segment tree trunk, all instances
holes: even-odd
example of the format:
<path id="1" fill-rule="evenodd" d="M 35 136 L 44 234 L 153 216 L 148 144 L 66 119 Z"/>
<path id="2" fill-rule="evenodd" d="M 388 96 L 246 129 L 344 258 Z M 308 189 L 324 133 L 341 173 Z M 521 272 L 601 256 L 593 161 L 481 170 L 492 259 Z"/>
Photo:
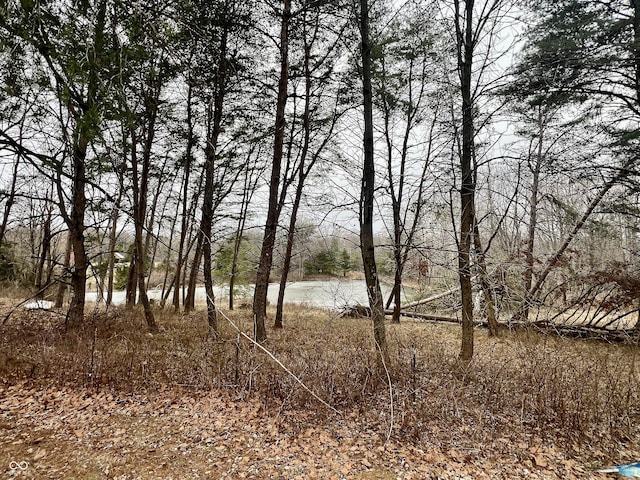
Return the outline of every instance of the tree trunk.
<path id="1" fill-rule="evenodd" d="M 217 322 L 217 314 L 213 289 L 212 266 L 211 234 L 212 228 L 213 206 L 212 207 L 214 190 L 213 179 L 215 154 L 214 152 L 215 146 L 209 145 L 207 148 L 205 171 L 206 178 L 205 181 L 204 200 L 200 230 L 200 234 L 203 238 L 203 258 L 204 280 L 207 311 L 207 320 L 210 328 L 214 336 L 218 335 Z"/>
<path id="2" fill-rule="evenodd" d="M 392 317 L 392 323 L 396 324 L 400 323 L 402 295 L 402 281 L 404 266 L 404 262 L 400 259 L 395 259 L 396 266 L 394 274 L 394 283 L 393 288 L 391 294 L 394 301 L 394 305 Z"/>
<path id="3" fill-rule="evenodd" d="M 86 290 L 86 278 L 89 261 L 86 253 L 84 233 L 85 229 L 84 220 L 86 208 L 86 158 L 88 146 L 91 140 L 96 134 L 97 125 L 94 116 L 98 114 L 98 97 L 101 54 L 104 47 L 104 31 L 106 23 L 106 0 L 101 0 L 98 7 L 94 37 L 93 48 L 88 54 L 90 67 L 88 74 L 87 95 L 86 100 L 81 107 L 81 113 L 74 116 L 75 124 L 71 159 L 72 163 L 71 212 L 67 216 L 64 207 L 62 184 L 58 178 L 58 196 L 61 201 L 61 210 L 69 231 L 73 253 L 72 271 L 71 276 L 72 296 L 66 321 L 67 326 L 73 328 L 78 326 L 83 322 Z"/>
<path id="4" fill-rule="evenodd" d="M 137 264 L 138 250 L 135 241 L 131 249 L 131 258 L 129 264 L 128 274 L 127 279 L 125 290 L 125 305 L 129 307 L 136 305 L 137 295 L 137 278 L 136 274 Z"/>
<path id="5" fill-rule="evenodd" d="M 148 133 L 143 160 L 142 171 L 140 179 L 138 173 L 138 163 L 136 147 L 137 143 L 137 137 L 132 129 L 132 149 L 131 153 L 133 194 L 133 202 L 135 237 L 135 247 L 137 255 L 135 265 L 135 273 L 139 294 L 139 299 L 143 306 L 145 317 L 148 327 L 151 332 L 157 332 L 157 327 L 147 294 L 146 281 L 145 277 L 146 255 L 143 242 L 144 237 L 143 232 L 146 211 L 147 189 L 150 161 L 150 147 L 153 133 Z M 152 119 L 148 129 L 153 130 L 154 121 Z"/>
<path id="6" fill-rule="evenodd" d="M 107 270 L 107 288 L 106 305 L 107 307 L 111 305 L 113 298 L 114 281 L 115 271 L 115 250 L 117 238 L 117 228 L 119 216 L 119 205 L 122 193 L 122 187 L 114 205 L 111 218 L 111 226 L 109 236 L 109 249 L 108 254 L 109 254 Z"/>
<path id="7" fill-rule="evenodd" d="M 283 313 L 285 289 L 291 264 L 291 258 L 295 234 L 296 220 L 300 204 L 302 185 L 303 184 L 299 183 L 296 190 L 296 193 L 290 219 L 286 245 L 277 301 L 274 328 L 283 328 Z"/>
<path id="8" fill-rule="evenodd" d="M 187 292 L 183 302 L 183 307 L 185 312 L 195 311 L 195 293 L 197 286 L 197 281 L 200 270 L 201 260 L 202 262 L 203 238 L 199 233 L 196 237 L 196 244 L 187 286 Z"/>
<path id="9" fill-rule="evenodd" d="M 178 217 L 178 215 L 172 216 L 170 232 L 168 240 L 168 244 L 170 248 L 168 248 L 164 262 L 165 266 L 160 299 L 160 306 L 163 310 L 170 292 L 171 286 L 169 283 L 170 272 L 171 272 L 173 247 L 174 239 Z"/>
<path id="10" fill-rule="evenodd" d="M 253 305 L 254 325 L 254 336 L 256 341 L 263 342 L 268 338 L 265 326 L 268 286 L 272 263 L 278 219 L 278 191 L 279 191 L 285 129 L 285 109 L 287 101 L 288 79 L 288 39 L 289 22 L 291 15 L 291 0 L 283 0 L 283 8 L 281 21 L 280 42 L 280 74 L 275 125 L 274 149 L 269 194 L 269 203 L 260 259 L 257 272 Z"/>
<path id="11" fill-rule="evenodd" d="M 460 360 L 467 362 L 472 359 L 474 348 L 473 319 L 473 308 L 470 253 L 474 230 L 475 210 L 475 185 L 472 161 L 474 157 L 474 139 L 472 81 L 472 70 L 474 50 L 473 25 L 473 14 L 474 0 L 466 0 L 464 16 L 460 11 L 460 0 L 455 0 L 455 15 L 458 67 L 462 100 L 462 146 L 460 158 L 461 175 L 462 179 L 460 192 L 461 208 L 458 261 L 459 277 L 462 300 L 462 341 L 460 355 Z"/>
<path id="12" fill-rule="evenodd" d="M 638 309 L 636 317 L 636 323 L 634 327 L 634 333 L 636 337 L 636 339 L 640 340 L 640 291 L 638 292 L 637 293 L 637 307 Z"/>
<path id="13" fill-rule="evenodd" d="M 404 245 L 401 237 L 402 231 L 406 229 L 405 222 L 400 218 L 399 205 L 397 214 L 394 207 L 394 258 L 395 264 L 394 285 L 387 302 L 386 308 L 388 309 L 394 300 L 394 307 L 392 317 L 392 323 L 399 323 L 402 308 L 401 301 L 402 281 L 404 270 L 410 250 L 414 245 L 414 239 L 420 223 L 428 169 L 431 160 L 433 148 L 435 127 L 439 118 L 438 109 L 436 109 L 429 129 L 428 146 L 419 183 L 413 220 L 407 233 Z M 408 117 L 403 144 L 403 151 L 401 161 L 404 165 L 408 153 L 407 146 L 413 117 L 413 113 Z M 392 195 L 392 202 L 396 202 L 396 197 Z M 392 178 L 391 171 L 389 167 L 390 180 Z M 404 169 L 401 175 L 404 176 Z"/>
<path id="14" fill-rule="evenodd" d="M 58 280 L 58 287 L 56 295 L 54 304 L 55 308 L 62 308 L 64 301 L 64 293 L 67 288 L 68 284 L 66 279 L 68 270 L 70 269 L 70 262 L 72 247 L 71 240 L 68 234 L 65 243 L 66 244 L 64 257 L 63 260 L 63 271 Z"/>
<path id="15" fill-rule="evenodd" d="M 217 316 L 213 289 L 211 240 L 214 205 L 214 186 L 215 164 L 218 146 L 218 141 L 222 126 L 224 100 L 226 91 L 227 35 L 227 24 L 225 20 L 220 40 L 218 65 L 216 75 L 216 87 L 213 103 L 212 122 L 209 114 L 208 126 L 207 145 L 205 149 L 205 183 L 202 216 L 199 234 L 203 237 L 203 262 L 208 324 L 214 335 L 218 335 Z"/>
<path id="16" fill-rule="evenodd" d="M 154 235 L 153 230 L 156 221 L 156 217 L 158 213 L 158 201 L 164 185 L 162 178 L 165 174 L 164 169 L 159 172 L 157 189 L 153 195 L 153 199 L 146 215 L 148 218 L 146 227 L 144 229 L 144 243 L 145 261 L 148 261 L 149 277 L 153 274 L 154 267 L 156 263 L 156 257 L 158 244 L 158 240 L 160 237 L 161 221 L 158 221 L 158 233 Z M 164 213 L 163 210 L 160 215 L 161 220 Z M 145 211 L 147 211 L 146 206 L 145 207 Z"/>
<path id="17" fill-rule="evenodd" d="M 308 168 L 306 166 L 306 160 L 308 156 L 311 132 L 310 123 L 311 92 L 312 80 L 310 66 L 311 46 L 308 42 L 306 29 L 305 27 L 304 64 L 305 83 L 304 106 L 303 118 L 302 118 L 304 137 L 298 165 L 298 182 L 296 188 L 290 220 L 284 259 L 284 263 L 281 275 L 274 326 L 276 328 L 283 328 L 283 308 L 286 285 L 290 269 L 297 218 L 306 179 L 315 161 L 314 158 Z"/>
<path id="18" fill-rule="evenodd" d="M 5 203 L 2 220 L 0 224 L 0 247 L 3 243 L 7 225 L 10 217 L 11 209 L 15 201 L 16 189 L 18 174 L 20 163 L 20 156 L 17 154 L 12 174 L 11 185 L 9 193 L 7 196 Z M 22 140 L 22 133 L 21 135 L 21 142 Z"/>
<path id="19" fill-rule="evenodd" d="M 534 261 L 534 252 L 537 227 L 538 199 L 539 184 L 541 168 L 543 159 L 544 125 L 542 108 L 538 106 L 538 133 L 536 155 L 535 162 L 532 169 L 532 180 L 529 204 L 530 209 L 528 231 L 525 254 L 525 269 L 523 273 L 523 285 L 525 293 L 530 291 L 532 286 Z M 530 306 L 527 301 L 521 310 L 518 320 L 526 322 L 528 319 Z"/>
<path id="20" fill-rule="evenodd" d="M 498 336 L 500 331 L 500 327 L 497 321 L 495 309 L 494 298 L 493 292 L 489 281 L 488 276 L 485 258 L 485 253 L 483 249 L 478 224 L 474 220 L 474 240 L 475 254 L 478 272 L 478 276 L 485 301 L 488 328 L 490 336 Z"/>
<path id="21" fill-rule="evenodd" d="M 88 139 L 86 134 L 81 134 L 72 156 L 73 168 L 72 205 L 67 224 L 73 252 L 73 260 L 70 264 L 71 268 L 71 280 L 72 294 L 67 319 L 67 326 L 71 328 L 77 327 L 83 322 L 86 291 L 86 276 L 88 265 L 88 259 L 85 248 L 84 237 L 84 218 L 86 207 L 85 187 L 86 177 L 85 161 Z"/>
<path id="22" fill-rule="evenodd" d="M 360 22 L 362 73 L 364 126 L 364 136 L 363 141 L 364 155 L 360 204 L 360 238 L 364 272 L 372 318 L 375 342 L 380 354 L 380 358 L 385 365 L 389 365 L 390 359 L 386 339 L 384 306 L 376 265 L 373 232 L 373 217 L 375 186 L 375 173 L 373 127 L 373 108 L 371 74 L 372 70 L 371 59 L 371 47 L 369 33 L 369 9 L 367 0 L 360 0 Z"/>
<path id="23" fill-rule="evenodd" d="M 394 282 L 390 296 L 386 308 L 389 308 L 391 301 L 394 300 L 394 306 L 392 318 L 392 323 L 400 323 L 401 292 L 402 286 L 402 276 L 404 265 L 402 258 L 403 256 L 403 247 L 402 240 L 403 224 L 401 214 L 401 208 L 403 200 L 404 186 L 405 177 L 404 174 L 406 162 L 406 142 L 401 153 L 400 166 L 400 174 L 398 180 L 394 182 L 393 167 L 393 147 L 389 123 L 391 114 L 384 97 L 385 131 L 385 137 L 387 145 L 387 167 L 389 179 L 389 187 L 391 194 L 393 225 L 393 245 L 394 267 Z M 407 124 L 407 134 L 409 129 Z"/>
<path id="24" fill-rule="evenodd" d="M 229 285 L 229 309 L 234 310 L 234 291 L 237 278 L 240 253 L 241 246 L 243 239 L 247 218 L 247 213 L 257 186 L 260 176 L 259 174 L 254 175 L 254 170 L 257 164 L 251 165 L 251 157 L 259 144 L 255 143 L 251 146 L 247 155 L 245 176 L 243 188 L 243 193 L 238 220 L 238 224 L 235 235 L 232 261 Z M 260 158 L 260 150 L 259 147 L 255 158 Z"/>
<path id="25" fill-rule="evenodd" d="M 34 298 L 40 299 L 44 298 L 44 290 L 43 281 L 45 266 L 48 257 L 50 259 L 52 233 L 51 232 L 51 225 L 52 215 L 51 208 L 47 207 L 47 211 L 43 227 L 43 231 L 39 258 L 36 273 L 35 285 L 36 293 L 36 297 Z"/>
<path id="26" fill-rule="evenodd" d="M 194 133 L 193 110 L 193 80 L 190 68 L 187 78 L 187 114 L 186 118 L 187 124 L 187 142 L 185 156 L 184 175 L 182 187 L 182 195 L 181 228 L 178 252 L 174 277 L 173 304 L 175 311 L 178 311 L 180 307 L 180 297 L 182 269 L 185 262 L 184 250 L 190 218 L 188 205 L 190 173 L 193 160 L 193 149 L 196 142 Z"/>
<path id="27" fill-rule="evenodd" d="M 640 107 L 640 2 L 634 0 L 630 2 L 633 9 L 633 16 L 632 23 L 633 21 L 634 40 L 632 44 L 635 79 L 634 77 L 635 96 L 636 104 Z"/>
<path id="28" fill-rule="evenodd" d="M 239 215 L 238 224 L 235 235 L 230 276 L 229 281 L 229 292 L 228 305 L 230 310 L 234 310 L 234 292 L 236 280 L 238 272 L 238 267 L 240 251 L 245 227 L 247 210 L 248 206 L 247 189 L 248 178 L 249 172 L 247 172 L 247 178 L 245 179 L 245 183 L 242 202 Z"/>

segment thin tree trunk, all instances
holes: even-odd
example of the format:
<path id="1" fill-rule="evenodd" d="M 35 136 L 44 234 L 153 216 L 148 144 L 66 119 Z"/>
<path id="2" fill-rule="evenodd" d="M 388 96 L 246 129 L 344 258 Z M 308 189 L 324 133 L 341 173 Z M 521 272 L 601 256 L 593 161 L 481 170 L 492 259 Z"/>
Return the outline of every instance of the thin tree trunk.
<path id="1" fill-rule="evenodd" d="M 637 307 L 638 309 L 636 317 L 636 323 L 634 327 L 634 331 L 636 338 L 640 339 L 640 291 L 638 291 L 637 294 Z"/>
<path id="2" fill-rule="evenodd" d="M 428 141 L 428 146 L 419 183 L 415 209 L 412 223 L 407 233 L 407 238 L 403 247 L 401 237 L 396 235 L 396 241 L 394 251 L 394 256 L 396 272 L 394 276 L 394 286 L 387 301 L 386 308 L 387 310 L 391 304 L 395 299 L 392 321 L 394 323 L 399 323 L 402 308 L 401 301 L 402 277 L 409 253 L 414 244 L 414 239 L 419 226 L 424 202 L 423 201 L 428 168 L 430 164 L 433 150 L 434 136 L 435 128 L 439 118 L 439 112 L 436 108 L 430 127 Z M 402 158 L 406 159 L 406 146 L 410 131 L 406 129 L 404 142 L 405 148 L 405 154 Z M 405 228 L 404 221 L 401 227 Z M 422 98 L 422 91 L 419 97 Z"/>
<path id="3" fill-rule="evenodd" d="M 462 182 L 460 192 L 461 209 L 459 242 L 458 247 L 458 269 L 462 300 L 462 339 L 460 355 L 460 360 L 468 362 L 472 359 L 474 350 L 473 317 L 473 305 L 471 275 L 471 262 L 470 255 L 474 229 L 475 209 L 475 186 L 472 163 L 474 147 L 473 105 L 472 90 L 472 69 L 474 49 L 473 28 L 473 16 L 474 0 L 465 0 L 465 14 L 460 13 L 460 2 L 455 0 L 455 19 L 457 46 L 458 66 L 462 99 L 462 147 L 460 157 L 460 162 Z"/>
<path id="4" fill-rule="evenodd" d="M 238 224 L 235 235 L 231 269 L 229 283 L 229 294 L 228 303 L 230 311 L 234 309 L 234 290 L 237 276 L 240 250 L 245 227 L 248 204 L 247 195 L 247 180 L 245 180 L 245 189 L 243 193 L 243 197 Z"/>
<path id="5" fill-rule="evenodd" d="M 153 230 L 156 219 L 158 205 L 162 184 L 161 178 L 164 172 L 160 172 L 158 186 L 150 207 L 145 215 L 148 217 L 146 226 L 143 232 L 143 243 L 145 262 L 148 262 L 147 267 L 149 272 L 148 277 L 152 276 L 155 264 L 159 236 L 153 234 Z M 145 205 L 145 213 L 147 209 Z"/>
<path id="6" fill-rule="evenodd" d="M 66 235 L 66 242 L 65 252 L 63 260 L 63 272 L 58 280 L 58 287 L 56 295 L 54 304 L 55 308 L 62 308 L 64 301 L 64 293 L 68 286 L 67 279 L 67 272 L 69 271 L 72 246 L 69 235 Z"/>
<path id="7" fill-rule="evenodd" d="M 363 95 L 364 127 L 364 136 L 363 140 L 364 152 L 360 206 L 360 238 L 364 272 L 372 318 L 375 342 L 380 354 L 381 360 L 388 366 L 390 359 L 386 339 L 384 305 L 376 265 L 373 232 L 373 218 L 375 183 L 375 172 L 373 130 L 373 108 L 371 74 L 372 70 L 371 59 L 371 46 L 369 34 L 369 10 L 367 0 L 360 0 L 360 23 Z"/>
<path id="8" fill-rule="evenodd" d="M 150 158 L 148 158 L 149 151 L 145 151 L 143 161 L 141 178 L 138 178 L 138 164 L 136 148 L 137 140 L 134 130 L 132 132 L 132 150 L 131 155 L 132 171 L 134 223 L 135 231 L 135 247 L 137 255 L 135 265 L 135 272 L 139 294 L 139 299 L 143 306 L 145 317 L 148 327 L 151 332 L 157 332 L 157 327 L 147 294 L 145 274 L 145 267 L 146 261 L 143 240 L 143 230 L 145 215 L 147 195 L 147 188 Z M 147 143 L 145 150 L 150 147 L 151 138 L 147 138 Z M 152 120 L 150 130 L 154 129 Z M 151 132 L 147 135 L 152 136 Z"/>
<path id="9" fill-rule="evenodd" d="M 176 268 L 174 277 L 173 304 L 175 311 L 178 311 L 180 307 L 180 291 L 182 270 L 185 260 L 184 252 L 190 216 L 188 206 L 190 174 L 193 161 L 193 150 L 195 143 L 193 115 L 193 82 L 191 68 L 188 73 L 187 82 L 187 114 L 186 118 L 187 122 L 187 143 L 186 147 L 182 196 L 181 227 L 178 253 L 176 261 Z"/>
<path id="10" fill-rule="evenodd" d="M 453 288 L 446 291 L 427 298 L 406 304 L 402 306 L 402 310 L 433 302 L 440 299 L 450 295 L 460 290 L 460 286 Z"/>
<path id="11" fill-rule="evenodd" d="M 278 195 L 283 154 L 283 149 L 285 130 L 285 109 L 287 101 L 288 79 L 288 39 L 289 22 L 291 15 L 291 0 L 283 0 L 283 8 L 281 21 L 280 42 L 280 74 L 275 125 L 274 149 L 269 192 L 269 203 L 260 259 L 257 271 L 253 305 L 254 325 L 254 336 L 256 341 L 263 342 L 268 338 L 265 325 L 268 287 L 273 258 L 273 251 L 275 243 L 278 219 Z"/>
<path id="12" fill-rule="evenodd" d="M 532 288 L 534 260 L 534 251 L 537 227 L 538 199 L 539 184 L 540 172 L 544 155 L 543 154 L 544 130 L 542 108 L 538 106 L 538 131 L 536 157 L 532 172 L 533 176 L 532 181 L 529 205 L 530 210 L 529 218 L 528 232 L 525 255 L 525 269 L 523 273 L 523 282 L 524 292 L 529 292 Z M 528 301 L 521 310 L 520 316 L 518 320 L 527 322 L 529 314 L 529 306 Z"/>
<path id="13" fill-rule="evenodd" d="M 218 335 L 217 316 L 213 289 L 211 240 L 214 205 L 214 187 L 215 163 L 218 146 L 218 141 L 222 126 L 224 101 L 226 90 L 227 74 L 227 28 L 223 27 L 219 48 L 219 59 L 216 78 L 216 89 L 213 101 L 212 121 L 209 122 L 207 144 L 205 151 L 205 185 L 200 234 L 203 238 L 204 281 L 205 285 L 208 324 L 214 335 Z"/>
<path id="14" fill-rule="evenodd" d="M 171 287 L 168 282 L 170 274 L 171 268 L 171 258 L 173 250 L 173 246 L 174 238 L 178 216 L 176 215 L 172 217 L 170 233 L 168 243 L 169 248 L 167 250 L 166 256 L 164 261 L 165 265 L 165 269 L 163 278 L 160 304 L 161 308 L 165 308 L 166 301 L 169 295 Z"/>
<path id="15" fill-rule="evenodd" d="M 492 336 L 498 336 L 500 331 L 499 325 L 497 321 L 495 309 L 494 298 L 490 283 L 488 277 L 484 251 L 482 247 L 482 241 L 480 235 L 478 224 L 474 220 L 474 242 L 476 262 L 478 271 L 478 276 L 480 284 L 485 300 L 485 304 L 489 334 Z"/>
<path id="16" fill-rule="evenodd" d="M 39 259 L 36 271 L 35 290 L 36 288 L 36 298 L 42 299 L 44 297 L 43 284 L 44 271 L 47 258 L 50 258 L 51 244 L 52 235 L 51 230 L 51 225 L 52 215 L 51 208 L 48 207 L 43 227 L 42 241 L 41 243 Z"/>
<path id="17" fill-rule="evenodd" d="M 238 269 L 240 250 L 243 238 L 246 222 L 248 209 L 256 187 L 259 176 L 257 174 L 254 182 L 252 179 L 253 171 L 249 168 L 251 155 L 255 146 L 254 144 L 248 154 L 247 161 L 247 166 L 243 189 L 243 194 L 238 221 L 238 226 L 235 233 L 234 246 L 229 284 L 229 309 L 234 310 L 234 293 L 235 285 L 238 273 Z"/>
<path id="18" fill-rule="evenodd" d="M 128 274 L 127 279 L 125 290 L 125 305 L 129 307 L 136 305 L 137 295 L 137 277 L 136 273 L 137 265 L 138 250 L 135 241 L 131 250 L 131 258 L 129 264 Z"/>
<path id="19" fill-rule="evenodd" d="M 402 284 L 404 265 L 405 261 L 400 258 L 395 258 L 396 267 L 394 273 L 394 283 L 390 297 L 393 298 L 394 304 L 393 312 L 392 317 L 392 323 L 396 324 L 400 323 L 401 312 L 402 292 Z"/>
<path id="20" fill-rule="evenodd" d="M 290 220 L 288 233 L 278 295 L 274 327 L 277 328 L 283 328 L 283 316 L 284 298 L 288 276 L 290 269 L 297 218 L 306 179 L 315 161 L 313 158 L 308 170 L 305 166 L 309 148 L 311 131 L 310 124 L 311 91 L 312 81 L 310 66 L 311 46 L 307 40 L 306 27 L 304 31 L 305 39 L 304 52 L 305 50 L 304 63 L 305 84 L 304 107 L 303 118 L 302 118 L 304 137 L 298 165 L 298 178 Z"/>
<path id="21" fill-rule="evenodd" d="M 122 195 L 122 188 L 121 188 L 113 208 L 111 219 L 111 225 L 109 235 L 109 254 L 107 270 L 107 288 L 106 305 L 107 307 L 112 304 L 114 287 L 115 265 L 115 252 L 117 237 L 117 230 L 119 215 L 119 206 Z"/>
<path id="22" fill-rule="evenodd" d="M 19 168 L 20 162 L 20 156 L 18 155 L 15 161 L 13 171 L 13 175 L 11 181 L 11 185 L 9 193 L 6 199 L 3 214 L 2 221 L 0 224 L 0 247 L 4 241 L 5 234 L 7 225 L 10 217 L 11 209 L 15 201 L 16 189 Z"/>
<path id="23" fill-rule="evenodd" d="M 203 182 L 204 174 L 199 176 L 198 188 L 194 195 L 190 208 L 189 217 L 192 218 L 192 227 L 188 231 L 188 235 L 186 239 L 186 250 L 184 254 L 185 263 L 190 255 L 193 248 L 194 250 L 191 266 L 191 270 L 187 269 L 186 263 L 183 264 L 183 271 L 181 283 L 182 287 L 182 298 L 184 309 L 186 312 L 195 310 L 195 292 L 202 259 L 202 237 L 193 231 L 193 226 L 195 223 L 195 210 L 203 189 Z"/>
<path id="24" fill-rule="evenodd" d="M 188 279 L 187 292 L 183 302 L 183 307 L 185 312 L 195 311 L 195 293 L 197 286 L 197 281 L 200 271 L 200 267 L 202 259 L 203 243 L 203 237 L 198 233 L 196 236 L 196 244 L 191 267 Z"/>
<path id="25" fill-rule="evenodd" d="M 215 299 L 213 290 L 211 236 L 212 231 L 213 203 L 214 187 L 213 180 L 215 165 L 215 147 L 210 139 L 208 142 L 205 164 L 205 181 L 204 200 L 200 230 L 200 234 L 202 239 L 204 278 L 207 312 L 207 320 L 212 333 L 216 336 L 218 332 L 217 327 L 217 316 L 215 304 Z"/>
<path id="26" fill-rule="evenodd" d="M 401 213 L 401 207 L 403 199 L 404 185 L 405 178 L 404 173 L 406 163 L 406 142 L 403 146 L 405 147 L 401 153 L 400 166 L 400 173 L 397 183 L 394 179 L 393 168 L 393 143 L 391 137 L 390 123 L 391 111 L 388 105 L 386 95 L 383 95 L 384 115 L 384 130 L 387 149 L 387 168 L 389 180 L 389 187 L 391 195 L 393 226 L 393 246 L 394 268 L 394 283 L 386 307 L 389 308 L 392 301 L 394 301 L 394 306 L 392 318 L 392 323 L 400 323 L 400 314 L 401 296 L 403 264 L 402 259 L 402 233 L 403 229 Z M 405 133 L 408 133 L 410 121 L 408 121 Z"/>
<path id="27" fill-rule="evenodd" d="M 277 301 L 274 328 L 283 328 L 283 318 L 284 298 L 287 280 L 290 269 L 293 246 L 295 236 L 296 220 L 299 208 L 302 188 L 302 184 L 298 183 L 296 190 L 296 197 L 293 206 L 290 219 L 289 228 L 286 245 Z"/>

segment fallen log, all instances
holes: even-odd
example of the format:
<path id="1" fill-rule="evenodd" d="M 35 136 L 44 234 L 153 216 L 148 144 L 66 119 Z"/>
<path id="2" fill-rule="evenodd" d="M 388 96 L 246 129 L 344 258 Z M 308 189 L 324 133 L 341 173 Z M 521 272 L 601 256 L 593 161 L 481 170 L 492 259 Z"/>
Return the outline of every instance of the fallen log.
<path id="1" fill-rule="evenodd" d="M 558 336 L 573 338 L 602 340 L 611 343 L 624 343 L 628 344 L 637 342 L 637 337 L 632 329 L 621 329 L 619 330 L 589 326 L 567 325 L 548 323 L 550 322 L 536 322 L 529 326 L 544 334 L 554 334 Z M 519 324 L 515 325 L 526 328 L 527 324 Z"/>
<path id="2" fill-rule="evenodd" d="M 402 312 L 401 315 L 405 317 L 411 318 L 415 318 L 423 320 L 432 321 L 443 322 L 456 323 L 460 323 L 459 319 L 452 317 L 448 317 L 430 314 L 427 314 L 415 312 Z M 385 315 L 393 315 L 393 310 L 385 310 Z"/>
<path id="3" fill-rule="evenodd" d="M 604 341 L 610 343 L 622 343 L 629 344 L 638 342 L 638 338 L 636 332 L 630 329 L 615 330 L 611 329 L 594 327 L 554 324 L 544 321 L 537 322 L 517 322 L 509 324 L 499 323 L 500 329 L 511 330 L 523 330 L 532 329 L 542 334 L 573 338 L 588 339 Z M 437 315 L 414 312 L 401 312 L 403 317 L 413 318 L 421 320 L 437 322 L 455 323 L 459 324 L 460 320 L 456 318 Z M 474 321 L 474 326 L 487 327 L 488 325 L 486 321 Z M 385 310 L 385 315 L 392 315 L 394 310 Z"/>
<path id="4" fill-rule="evenodd" d="M 440 299 L 455 293 L 460 290 L 460 287 L 457 287 L 425 299 L 420 300 L 403 305 L 399 308 L 402 310 L 429 303 Z"/>

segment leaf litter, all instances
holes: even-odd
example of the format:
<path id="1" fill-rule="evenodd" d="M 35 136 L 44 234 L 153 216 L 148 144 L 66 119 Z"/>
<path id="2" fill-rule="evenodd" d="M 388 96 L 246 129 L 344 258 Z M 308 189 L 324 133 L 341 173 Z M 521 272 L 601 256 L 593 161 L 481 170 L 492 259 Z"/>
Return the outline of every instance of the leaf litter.
<path id="1" fill-rule="evenodd" d="M 635 383 L 635 350 L 603 348 L 597 345 L 516 336 L 495 340 L 478 334 L 478 356 L 471 372 L 455 370 L 446 360 L 456 354 L 447 350 L 458 343 L 449 326 L 405 323 L 391 332 L 399 350 L 394 375 L 395 422 L 390 420 L 385 384 L 373 386 L 368 326 L 351 320 L 317 318 L 313 312 L 295 310 L 288 329 L 274 333 L 277 356 L 340 412 L 328 410 L 286 376 L 277 376 L 260 355 L 235 343 L 235 333 L 225 345 L 207 342 L 206 323 L 171 317 L 164 318 L 165 333 L 150 338 L 133 327 L 139 319 L 117 313 L 96 319 L 97 329 L 61 334 L 60 318 L 49 312 L 28 312 L 4 328 L 0 347 L 0 478 L 77 479 L 196 479 L 200 478 L 307 479 L 604 479 L 617 477 L 594 472 L 608 464 L 636 462 L 639 456 L 637 390 L 619 385 Z M 97 331 L 95 376 L 86 377 L 89 355 Z M 591 402 L 595 388 L 606 388 L 605 402 Z M 416 368 L 410 361 L 411 346 L 420 352 Z M 175 358 L 166 352 L 191 353 Z"/>
<path id="2" fill-rule="evenodd" d="M 502 438 L 492 439 L 489 444 L 469 448 L 464 442 L 457 446 L 430 444 L 416 445 L 397 437 L 385 443 L 384 425 L 372 425 L 370 419 L 363 423 L 357 411 L 347 411 L 340 415 L 324 416 L 321 422 L 308 411 L 267 412 L 259 401 L 243 399 L 227 391 L 189 392 L 174 388 L 165 388 L 151 394 L 129 393 L 81 388 L 39 387 L 23 382 L 12 385 L 0 385 L 0 472 L 7 478 L 186 479 L 215 478 L 244 479 L 514 479 L 601 479 L 614 477 L 593 473 L 594 468 L 583 465 L 557 447 L 540 442 Z M 27 469 L 15 468 L 18 462 L 27 462 Z"/>

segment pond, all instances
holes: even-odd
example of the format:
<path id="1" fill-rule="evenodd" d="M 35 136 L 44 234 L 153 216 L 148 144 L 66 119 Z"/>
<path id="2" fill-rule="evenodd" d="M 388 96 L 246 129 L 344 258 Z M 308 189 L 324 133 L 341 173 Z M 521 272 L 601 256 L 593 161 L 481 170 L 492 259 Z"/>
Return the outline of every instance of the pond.
<path id="1" fill-rule="evenodd" d="M 319 280 L 292 282 L 288 283 L 285 293 L 284 303 L 301 304 L 335 310 L 341 309 L 345 306 L 357 304 L 368 305 L 368 300 L 365 282 L 361 280 L 343 279 L 333 279 L 329 280 Z M 224 286 L 214 287 L 214 293 L 216 297 L 216 301 L 222 305 L 226 305 L 228 301 L 228 287 Z M 236 299 L 253 298 L 253 285 L 237 288 Z M 268 292 L 268 301 L 275 306 L 277 300 L 279 285 L 275 284 L 270 284 Z M 113 295 L 113 304 L 125 304 L 125 291 L 116 291 Z M 196 290 L 196 303 L 205 303 L 205 288 L 200 286 Z M 149 289 L 148 294 L 149 298 L 159 301 L 161 297 L 161 289 Z M 96 292 L 87 292 L 87 301 L 95 302 L 97 297 Z M 383 284 L 381 288 L 385 299 L 389 294 L 391 287 Z"/>

